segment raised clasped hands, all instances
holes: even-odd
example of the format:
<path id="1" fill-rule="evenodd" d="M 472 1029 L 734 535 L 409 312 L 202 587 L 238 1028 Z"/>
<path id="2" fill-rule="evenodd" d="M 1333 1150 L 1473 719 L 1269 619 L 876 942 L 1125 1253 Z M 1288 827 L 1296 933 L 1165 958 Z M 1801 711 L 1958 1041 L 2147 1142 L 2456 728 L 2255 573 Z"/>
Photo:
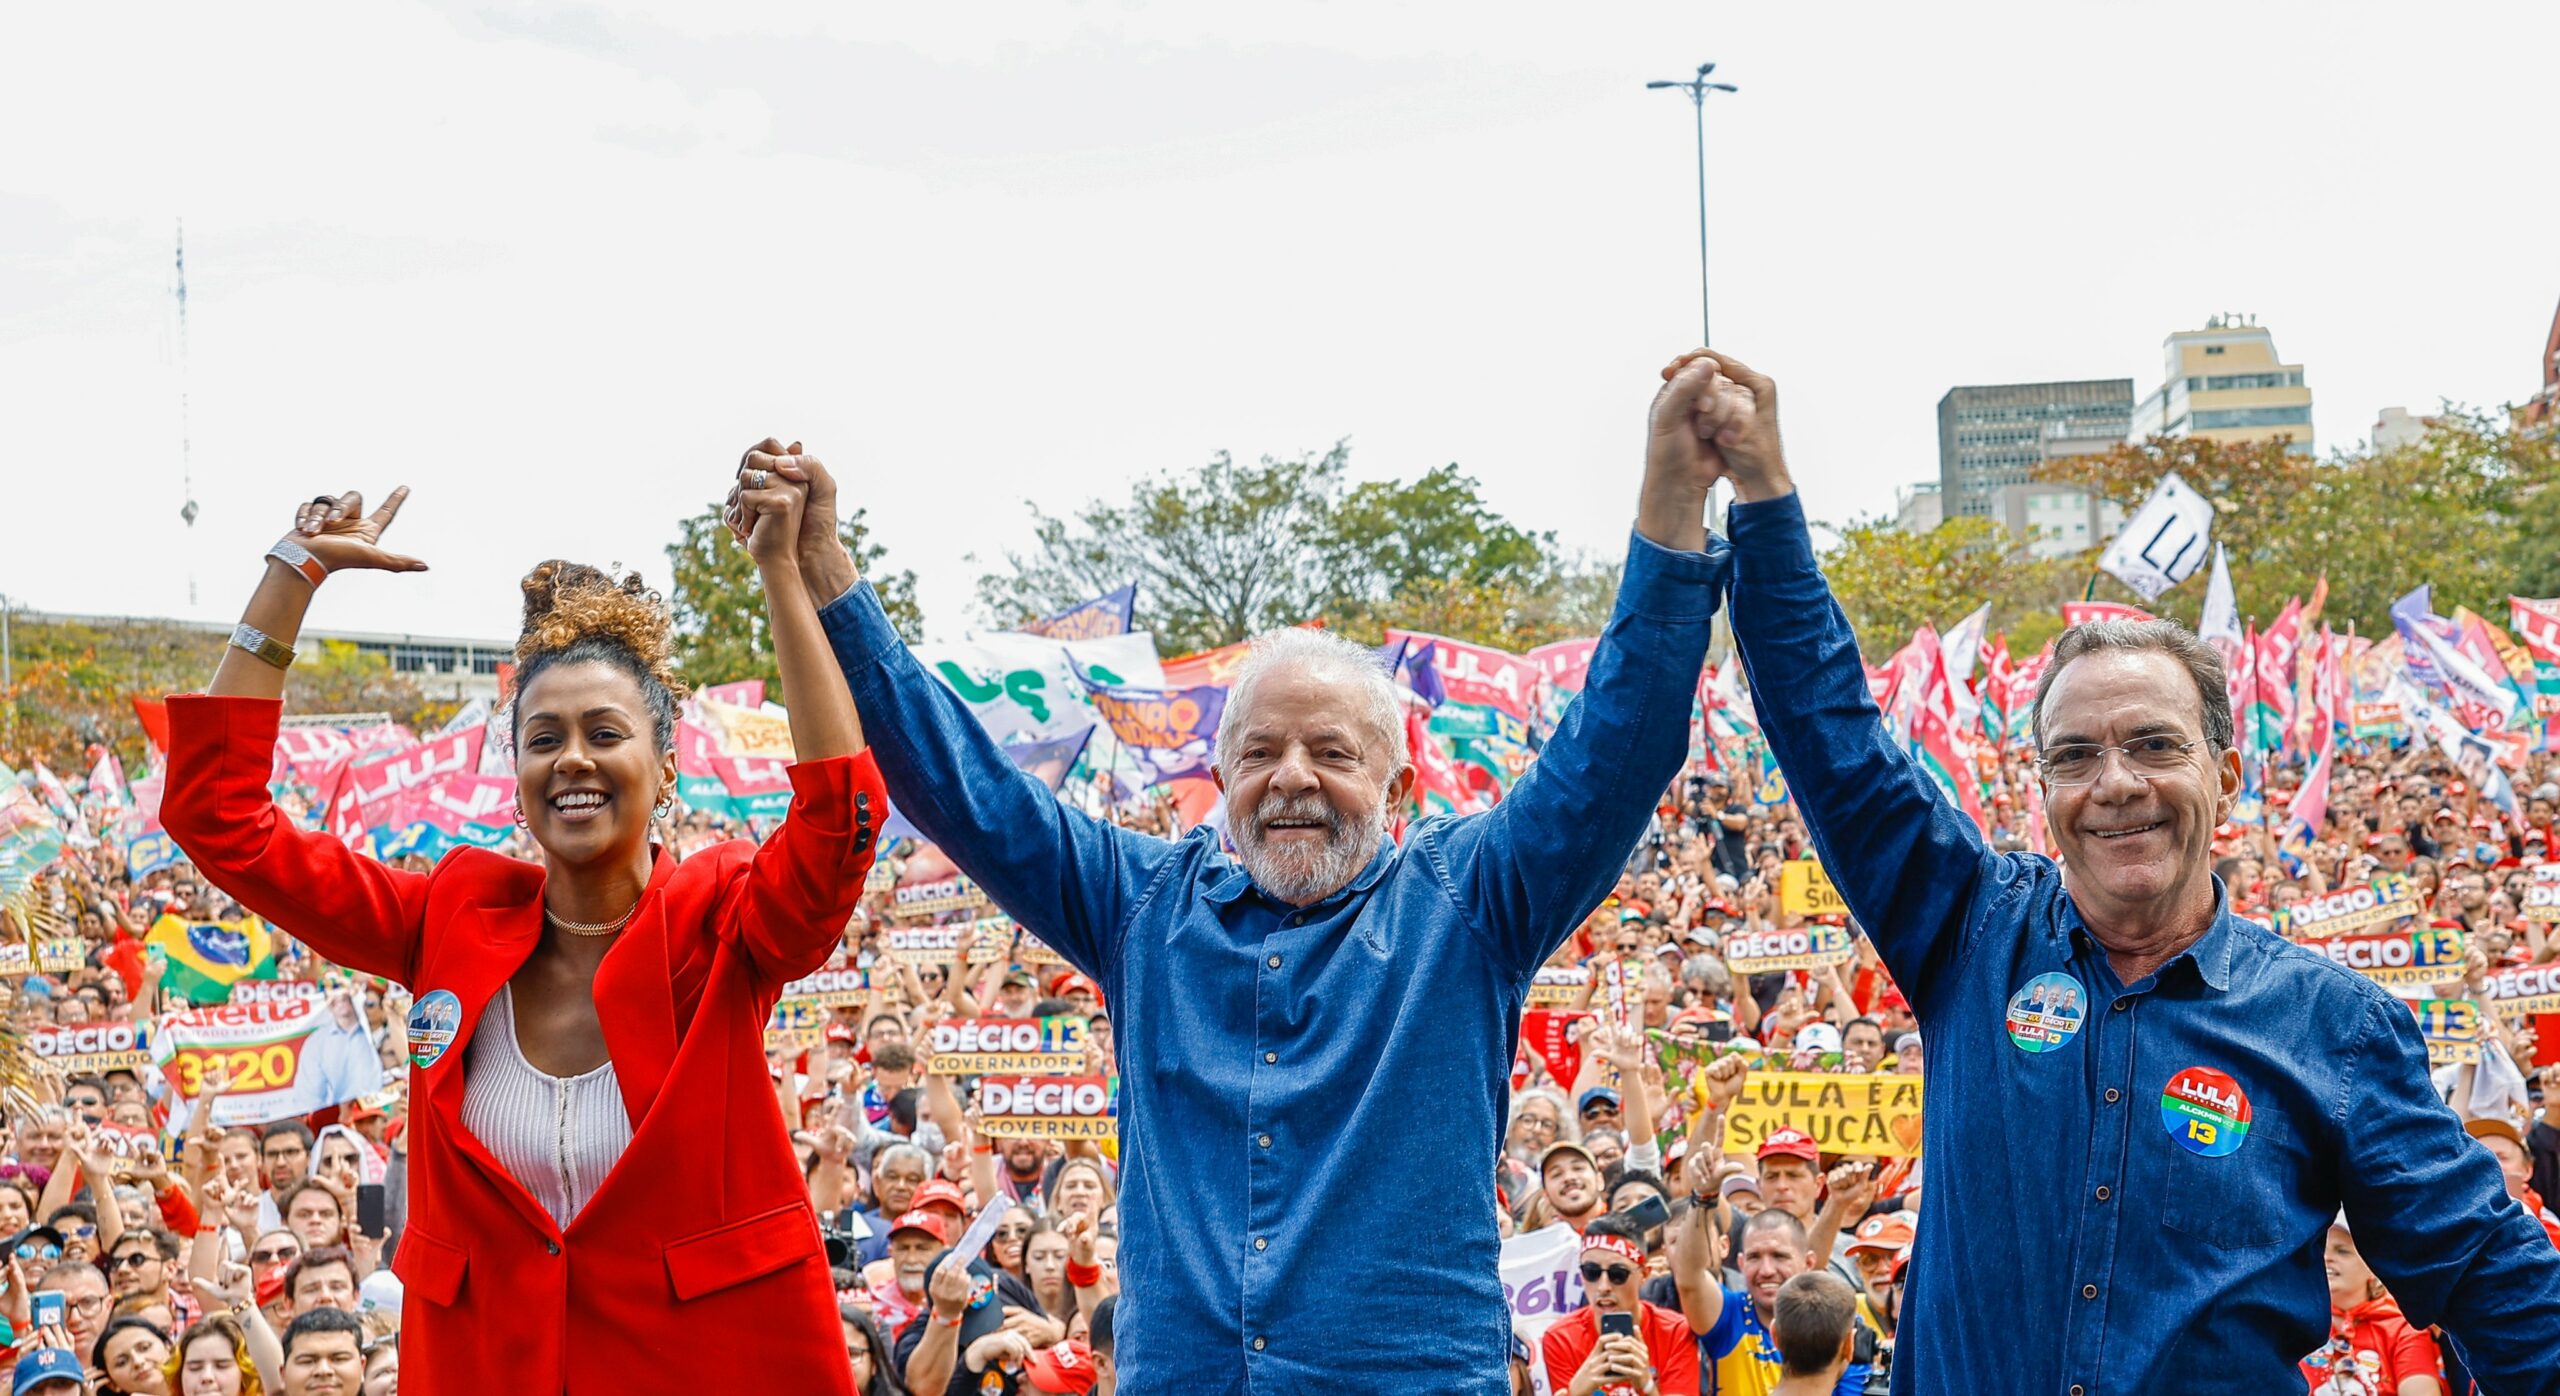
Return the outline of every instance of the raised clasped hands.
<path id="1" fill-rule="evenodd" d="M 417 558 L 388 551 L 381 546 L 382 535 L 397 516 L 410 492 L 406 485 L 395 488 L 381 506 L 367 514 L 361 492 L 352 490 L 334 498 L 320 497 L 298 506 L 290 539 L 297 542 L 332 572 L 349 569 L 418 572 L 429 570 L 427 563 Z"/>
<path id="2" fill-rule="evenodd" d="M 1695 488 L 1702 495 L 1718 479 L 1731 479 L 1739 499 L 1753 501 L 1773 498 L 1792 491 L 1780 446 L 1776 384 L 1731 355 L 1700 347 L 1680 355 L 1660 370 L 1665 383 L 1654 399 L 1648 455 L 1648 476 L 1672 476 Z"/>

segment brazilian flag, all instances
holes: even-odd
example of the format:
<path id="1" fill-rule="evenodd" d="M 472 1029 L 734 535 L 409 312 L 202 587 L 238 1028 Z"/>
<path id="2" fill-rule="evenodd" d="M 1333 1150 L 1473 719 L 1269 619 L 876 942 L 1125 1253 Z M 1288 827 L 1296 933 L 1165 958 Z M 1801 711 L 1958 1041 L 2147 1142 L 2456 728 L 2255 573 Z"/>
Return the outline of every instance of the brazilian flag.
<path id="1" fill-rule="evenodd" d="M 260 919 L 253 916 L 230 922 L 191 922 L 173 914 L 164 914 L 143 937 L 146 954 L 157 950 L 165 963 L 162 985 L 172 993 L 195 1005 L 216 1005 L 228 1002 L 232 985 L 242 980 L 274 980 L 279 976 L 272 935 Z"/>

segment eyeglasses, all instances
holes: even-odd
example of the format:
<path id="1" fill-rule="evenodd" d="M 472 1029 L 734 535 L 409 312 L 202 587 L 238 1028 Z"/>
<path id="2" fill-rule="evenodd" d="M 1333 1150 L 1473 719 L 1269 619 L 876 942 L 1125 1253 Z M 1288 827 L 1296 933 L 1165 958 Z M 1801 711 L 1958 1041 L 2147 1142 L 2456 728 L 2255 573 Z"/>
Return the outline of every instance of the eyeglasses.
<path id="1" fill-rule="evenodd" d="M 62 1253 L 61 1246 L 29 1242 L 19 1245 L 14 1252 L 17 1258 L 23 1260 L 42 1260 L 49 1261 L 59 1259 Z"/>
<path id="2" fill-rule="evenodd" d="M 1609 1283 L 1621 1285 L 1627 1283 L 1636 1272 L 1626 1264 L 1616 1264 L 1605 1266 L 1591 1262 L 1583 1262 L 1580 1267 L 1580 1274 L 1585 1283 L 1599 1283 L 1605 1274 Z"/>
<path id="3" fill-rule="evenodd" d="M 72 1226 L 56 1228 L 63 1231 L 68 1240 L 85 1240 L 95 1236 L 97 1229 L 94 1224 L 77 1224 Z"/>
<path id="4" fill-rule="evenodd" d="M 1000 1226 L 993 1234 L 994 1238 L 1017 1240 L 1026 1239 L 1034 1232 L 1031 1226 Z"/>
<path id="5" fill-rule="evenodd" d="M 299 1247 L 289 1248 L 257 1249 L 250 1252 L 249 1258 L 253 1264 L 264 1265 L 293 1260 L 300 1255 Z"/>
<path id="6" fill-rule="evenodd" d="M 2050 786 L 2074 786 L 2092 783 L 2102 775 L 2109 752 L 2122 752 L 2129 772 L 2147 781 L 2176 773 L 2188 767 L 2187 752 L 2206 743 L 2205 739 L 2181 740 L 2171 735 L 2152 735 L 2118 745 L 2092 744 L 2068 744 L 2046 749 L 2036 763 Z"/>
<path id="7" fill-rule="evenodd" d="M 82 1298 L 66 1300 L 69 1311 L 86 1316 L 101 1310 L 111 1301 L 108 1295 L 94 1295 Z"/>
<path id="8" fill-rule="evenodd" d="M 155 1251 L 137 1251 L 109 1259 L 107 1266 L 110 1270 L 120 1269 L 137 1270 L 155 1262 L 160 1259 Z"/>
<path id="9" fill-rule="evenodd" d="M 849 1360 L 867 1362 L 872 1358 L 872 1351 L 867 1347 L 847 1344 L 847 1353 Z"/>

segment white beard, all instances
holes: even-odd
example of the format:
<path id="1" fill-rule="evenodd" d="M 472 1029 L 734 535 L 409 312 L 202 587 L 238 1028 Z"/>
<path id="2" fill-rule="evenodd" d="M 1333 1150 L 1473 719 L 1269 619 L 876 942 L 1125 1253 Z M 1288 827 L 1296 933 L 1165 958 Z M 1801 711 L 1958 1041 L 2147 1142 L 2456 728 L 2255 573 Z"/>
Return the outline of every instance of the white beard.
<path id="1" fill-rule="evenodd" d="M 1251 813 L 1229 808 L 1230 833 L 1241 861 L 1256 884 L 1276 899 L 1300 906 L 1319 901 L 1346 886 L 1371 859 L 1385 838 L 1387 820 L 1384 801 L 1355 820 L 1313 795 L 1292 800 L 1271 793 Z M 1264 837 L 1269 820 L 1280 819 L 1323 819 L 1328 833 L 1321 845 L 1274 847 Z"/>

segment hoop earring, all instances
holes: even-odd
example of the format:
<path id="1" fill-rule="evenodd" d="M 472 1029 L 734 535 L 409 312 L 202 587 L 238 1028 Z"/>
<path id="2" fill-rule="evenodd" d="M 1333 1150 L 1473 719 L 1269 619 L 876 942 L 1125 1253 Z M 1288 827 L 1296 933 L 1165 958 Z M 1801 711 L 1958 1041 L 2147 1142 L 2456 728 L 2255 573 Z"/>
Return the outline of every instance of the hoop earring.
<path id="1" fill-rule="evenodd" d="M 671 816 L 675 803 L 672 797 L 661 798 L 654 808 L 655 817 L 661 820 L 667 819 Z"/>
<path id="2" fill-rule="evenodd" d="M 521 828 L 529 828 L 529 821 L 523 806 L 520 801 L 515 804 L 514 811 L 514 822 Z"/>

